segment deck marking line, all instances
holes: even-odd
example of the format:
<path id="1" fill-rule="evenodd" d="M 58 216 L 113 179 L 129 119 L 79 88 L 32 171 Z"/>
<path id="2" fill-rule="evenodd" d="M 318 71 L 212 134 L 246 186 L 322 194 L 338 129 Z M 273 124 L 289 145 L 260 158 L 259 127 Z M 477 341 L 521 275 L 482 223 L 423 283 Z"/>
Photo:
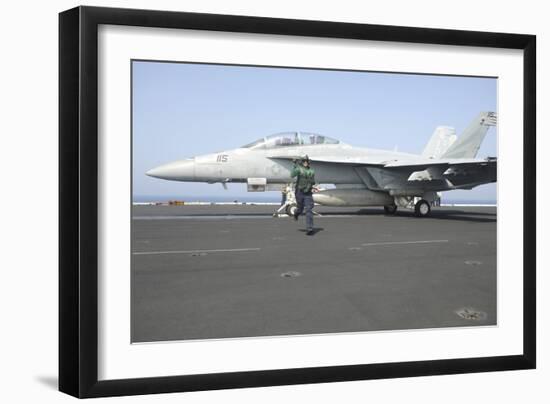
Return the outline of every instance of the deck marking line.
<path id="1" fill-rule="evenodd" d="M 360 244 L 363 246 L 370 246 L 389 245 L 395 245 L 414 244 L 418 244 L 439 243 L 445 243 L 450 241 L 448 240 L 424 240 L 420 241 L 407 241 L 385 242 L 377 242 Z"/>
<path id="2" fill-rule="evenodd" d="M 139 252 L 133 252 L 133 255 L 147 255 L 170 254 L 183 254 L 204 253 L 208 253 L 231 252 L 242 252 L 259 251 L 261 248 L 242 248 L 238 249 L 223 249 L 201 250 L 195 250 L 173 251 L 161 251 Z"/>

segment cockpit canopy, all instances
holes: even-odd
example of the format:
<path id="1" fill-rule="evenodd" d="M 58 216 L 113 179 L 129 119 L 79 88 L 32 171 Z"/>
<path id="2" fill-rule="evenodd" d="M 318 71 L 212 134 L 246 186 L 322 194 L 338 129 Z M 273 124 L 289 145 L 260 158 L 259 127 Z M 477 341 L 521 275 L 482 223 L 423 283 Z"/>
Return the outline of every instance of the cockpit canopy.
<path id="1" fill-rule="evenodd" d="M 301 146 L 327 144 L 339 144 L 340 141 L 323 135 L 305 132 L 284 132 L 268 136 L 257 140 L 249 144 L 242 146 L 242 148 L 265 148 L 267 149 L 290 146 Z"/>

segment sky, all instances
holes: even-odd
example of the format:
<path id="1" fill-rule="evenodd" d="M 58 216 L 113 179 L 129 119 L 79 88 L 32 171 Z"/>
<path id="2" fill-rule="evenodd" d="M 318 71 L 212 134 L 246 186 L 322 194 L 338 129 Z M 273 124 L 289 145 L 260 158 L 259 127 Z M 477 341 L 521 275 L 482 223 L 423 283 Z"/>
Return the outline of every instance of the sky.
<path id="1" fill-rule="evenodd" d="M 496 111 L 497 79 L 469 77 L 303 69 L 140 61 L 132 61 L 133 152 L 133 201 L 149 201 L 175 199 L 190 200 L 279 200 L 278 193 L 246 193 L 246 184 L 230 184 L 227 191 L 219 184 L 185 183 L 146 177 L 146 171 L 161 164 L 194 156 L 235 148 L 271 134 L 286 131 L 299 131 L 320 133 L 354 146 L 401 151 L 420 154 L 438 125 L 454 126 L 459 136 L 480 111 Z M 496 184 L 488 184 L 466 191 L 452 191 L 443 193 L 443 201 L 496 202 Z M 489 131 L 477 157 L 497 156 L 497 132 L 493 126 Z"/>

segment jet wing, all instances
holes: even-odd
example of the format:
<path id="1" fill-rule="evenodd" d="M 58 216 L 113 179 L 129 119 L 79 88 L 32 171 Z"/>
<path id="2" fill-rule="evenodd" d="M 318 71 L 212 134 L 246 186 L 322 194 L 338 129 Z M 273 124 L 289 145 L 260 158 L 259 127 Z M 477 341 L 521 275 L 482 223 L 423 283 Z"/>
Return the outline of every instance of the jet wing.
<path id="1" fill-rule="evenodd" d="M 329 155 L 325 156 L 308 155 L 312 162 L 318 162 L 351 166 L 367 188 L 372 190 L 401 192 L 412 188 L 420 193 L 428 190 L 439 191 L 453 189 L 467 189 L 485 183 L 496 181 L 496 174 L 497 158 L 482 159 L 470 158 L 450 158 L 436 159 L 417 157 L 419 158 L 405 158 L 390 160 L 385 159 L 378 161 L 372 156 L 367 157 L 363 156 L 346 157 Z M 288 160 L 301 159 L 300 155 L 273 155 L 267 157 L 274 159 Z"/>
<path id="2" fill-rule="evenodd" d="M 430 167 L 439 166 L 454 166 L 477 165 L 485 165 L 496 164 L 496 158 L 489 157 L 485 159 L 424 159 L 405 161 L 407 160 L 397 160 L 388 162 L 383 166 L 386 168 L 409 168 L 417 170 L 424 170 Z"/>
<path id="3" fill-rule="evenodd" d="M 359 166 L 379 166 L 383 167 L 386 163 L 381 161 L 379 162 L 375 161 L 362 157 L 353 157 L 331 156 L 316 156 L 308 155 L 310 161 L 315 162 L 329 163 L 338 164 L 345 164 Z M 288 155 L 268 155 L 267 157 L 271 159 L 294 160 L 300 160 L 304 155 L 298 155 L 294 156 Z"/>
<path id="4" fill-rule="evenodd" d="M 427 169 L 431 167 L 470 166 L 479 166 L 496 165 L 496 158 L 478 159 L 456 158 L 450 158 L 446 159 L 422 159 L 406 161 L 407 160 L 398 160 L 385 163 L 383 168 L 389 168 L 410 169 L 416 171 Z"/>
<path id="5" fill-rule="evenodd" d="M 476 165 L 482 166 L 496 164 L 496 158 L 479 159 L 459 158 L 436 159 L 422 158 L 411 160 L 394 160 L 376 161 L 370 158 L 360 157 L 324 156 L 309 156 L 309 159 L 314 162 L 318 162 L 338 164 L 344 164 L 358 166 L 373 166 L 382 167 L 388 169 L 408 169 L 411 171 L 418 171 L 425 170 L 431 167 L 442 167 Z M 298 160 L 303 156 L 283 155 L 269 155 L 268 157 L 273 159 Z"/>

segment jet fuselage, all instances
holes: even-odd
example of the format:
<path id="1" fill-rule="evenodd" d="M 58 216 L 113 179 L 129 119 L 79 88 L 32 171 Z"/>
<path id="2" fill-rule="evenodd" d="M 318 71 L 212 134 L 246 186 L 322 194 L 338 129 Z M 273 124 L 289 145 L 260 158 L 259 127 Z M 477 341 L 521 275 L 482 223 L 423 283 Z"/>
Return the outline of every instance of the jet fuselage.
<path id="1" fill-rule="evenodd" d="M 331 157 L 341 155 L 345 155 L 350 164 L 336 164 L 325 162 L 316 162 L 312 163 L 315 170 L 315 178 L 317 183 L 338 184 L 363 184 L 362 180 L 357 174 L 353 167 L 353 161 L 358 158 L 367 159 L 375 163 L 403 159 L 411 160 L 420 157 L 416 155 L 380 150 L 352 147 L 348 145 L 340 144 L 336 145 L 316 145 L 293 147 L 288 147 L 283 150 L 277 150 L 277 157 L 273 158 L 273 150 L 264 150 L 241 148 L 203 155 L 188 159 L 172 162 L 155 168 L 147 172 L 147 175 L 168 180 L 191 182 L 247 182 L 248 178 L 265 178 L 268 184 L 284 184 L 290 182 L 290 172 L 293 166 L 292 158 L 314 153 L 316 157 Z M 288 159 L 279 158 L 288 155 Z"/>

